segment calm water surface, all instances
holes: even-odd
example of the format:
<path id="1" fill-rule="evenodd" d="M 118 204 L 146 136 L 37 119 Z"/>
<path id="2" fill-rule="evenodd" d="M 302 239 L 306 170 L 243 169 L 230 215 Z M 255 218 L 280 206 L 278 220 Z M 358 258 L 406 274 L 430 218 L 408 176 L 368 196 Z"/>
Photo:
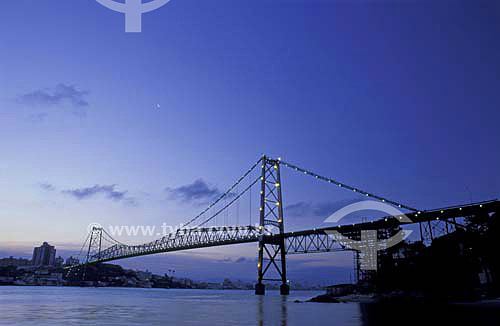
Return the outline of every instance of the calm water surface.
<path id="1" fill-rule="evenodd" d="M 268 291 L 265 296 L 255 296 L 252 291 L 191 290 L 171 289 L 93 288 L 51 287 L 0 287 L 0 325 L 308 325 L 375 325 L 392 324 L 404 325 L 424 322 L 428 325 L 442 317 L 450 325 L 472 324 L 476 325 L 500 325 L 499 310 L 493 308 L 479 311 L 473 306 L 447 307 L 419 307 L 363 305 L 352 303 L 339 304 L 305 303 L 295 303 L 294 300 L 306 300 L 322 292 L 296 291 L 287 297 L 281 297 L 278 292 Z"/>

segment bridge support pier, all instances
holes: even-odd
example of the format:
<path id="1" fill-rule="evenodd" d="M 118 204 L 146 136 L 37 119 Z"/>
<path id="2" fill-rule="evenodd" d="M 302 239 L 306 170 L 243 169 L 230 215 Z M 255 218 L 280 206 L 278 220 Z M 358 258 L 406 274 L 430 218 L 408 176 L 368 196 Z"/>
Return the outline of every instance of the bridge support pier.
<path id="1" fill-rule="evenodd" d="M 258 281 L 255 287 L 255 294 L 260 295 L 265 295 L 265 286 L 262 281 L 270 281 L 281 282 L 280 291 L 281 295 L 288 295 L 290 291 L 286 274 L 286 253 L 284 236 L 283 209 L 280 172 L 280 160 L 274 160 L 263 156 L 261 160 L 262 164 L 262 173 L 261 177 L 259 239 L 258 264 Z M 272 232 L 270 228 L 277 228 L 279 232 L 280 237 L 271 237 Z M 267 274 L 274 274 L 269 278 L 263 278 Z"/>
<path id="2" fill-rule="evenodd" d="M 265 285 L 262 283 L 257 283 L 255 286 L 255 294 L 258 295 L 265 295 Z"/>
<path id="3" fill-rule="evenodd" d="M 290 293 L 290 288 L 288 284 L 282 284 L 280 287 L 280 294 L 283 295 L 289 295 Z"/>

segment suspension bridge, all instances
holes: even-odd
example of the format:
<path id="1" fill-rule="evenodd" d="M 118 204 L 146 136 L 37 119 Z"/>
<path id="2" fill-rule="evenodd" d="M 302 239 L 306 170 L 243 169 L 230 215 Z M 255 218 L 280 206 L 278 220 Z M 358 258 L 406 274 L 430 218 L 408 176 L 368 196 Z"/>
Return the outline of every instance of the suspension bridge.
<path id="1" fill-rule="evenodd" d="M 421 210 L 349 185 L 321 175 L 284 161 L 263 156 L 254 164 L 228 189 L 196 216 L 188 220 L 181 228 L 154 241 L 138 245 L 128 245 L 115 240 L 103 227 L 92 227 L 82 248 L 87 251 L 82 264 L 67 267 L 71 269 L 85 267 L 90 264 L 97 264 L 127 258 L 192 249 L 258 242 L 257 282 L 255 288 L 255 293 L 262 296 L 265 292 L 265 282 L 280 282 L 280 292 L 284 295 L 289 294 L 286 259 L 287 255 L 317 253 L 350 250 L 357 254 L 359 267 L 359 250 L 351 247 L 343 238 L 352 241 L 360 241 L 363 231 L 375 230 L 377 239 L 383 240 L 393 236 L 405 224 L 418 224 L 421 242 L 430 243 L 435 238 L 454 231 L 458 228 L 467 228 L 464 219 L 475 216 L 500 212 L 500 201 L 494 200 L 432 210 Z M 401 210 L 401 215 L 392 215 L 365 222 L 290 232 L 285 232 L 281 171 L 283 167 L 338 188 L 353 192 L 372 200 L 381 202 Z M 249 225 L 240 225 L 240 203 L 245 195 L 249 200 Z M 258 188 L 258 200 L 254 201 L 258 214 L 252 213 L 252 188 Z M 258 223 L 252 225 L 252 215 L 258 215 Z M 331 236 L 332 232 L 342 235 L 341 239 Z M 217 226 L 221 219 L 223 226 Z M 236 223 L 229 222 L 236 219 Z"/>

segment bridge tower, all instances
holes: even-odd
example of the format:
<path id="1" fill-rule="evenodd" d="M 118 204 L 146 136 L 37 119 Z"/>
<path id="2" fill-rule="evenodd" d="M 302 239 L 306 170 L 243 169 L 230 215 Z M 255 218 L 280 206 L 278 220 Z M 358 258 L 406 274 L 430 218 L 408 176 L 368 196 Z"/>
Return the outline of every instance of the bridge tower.
<path id="1" fill-rule="evenodd" d="M 92 229 L 90 231 L 88 248 L 85 261 L 83 272 L 82 281 L 85 281 L 86 277 L 87 269 L 91 257 L 97 255 L 97 259 L 99 260 L 101 255 L 102 239 L 102 235 L 103 231 L 102 227 L 92 226 Z"/>
<path id="2" fill-rule="evenodd" d="M 261 178 L 259 231 L 260 231 L 258 254 L 258 281 L 255 287 L 255 294 L 260 295 L 265 295 L 265 286 L 263 281 L 276 281 L 281 282 L 280 291 L 281 295 L 289 295 L 289 287 L 286 274 L 286 261 L 285 240 L 283 236 L 277 237 L 269 237 L 269 226 L 278 228 L 279 234 L 283 235 L 284 231 L 283 206 L 282 195 L 282 186 L 280 174 L 280 159 L 275 160 L 269 158 L 264 155 L 261 160 L 262 166 Z M 280 278 L 267 278 L 264 276 L 273 274 Z"/>

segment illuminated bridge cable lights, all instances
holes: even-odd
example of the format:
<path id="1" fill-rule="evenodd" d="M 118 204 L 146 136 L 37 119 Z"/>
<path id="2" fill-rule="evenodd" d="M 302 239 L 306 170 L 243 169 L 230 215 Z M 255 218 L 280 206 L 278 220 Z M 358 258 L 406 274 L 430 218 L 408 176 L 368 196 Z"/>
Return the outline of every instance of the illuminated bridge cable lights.
<path id="1" fill-rule="evenodd" d="M 404 224 L 419 224 L 421 228 L 421 238 L 425 238 L 425 229 L 427 224 L 431 237 L 436 235 L 433 227 L 446 222 L 446 232 L 448 232 L 448 222 L 462 228 L 468 227 L 455 222 L 454 218 L 459 218 L 500 211 L 500 201 L 492 201 L 476 203 L 432 210 L 421 211 L 347 185 L 282 161 L 270 159 L 265 156 L 255 164 L 227 191 L 222 195 L 203 212 L 186 224 L 191 223 L 203 215 L 205 219 L 199 226 L 178 229 L 159 239 L 139 245 L 126 245 L 116 240 L 102 227 L 92 228 L 89 233 L 80 253 L 85 249 L 86 255 L 79 265 L 65 267 L 70 271 L 80 270 L 85 280 L 86 266 L 125 258 L 191 249 L 255 242 L 259 242 L 258 261 L 258 281 L 257 294 L 264 294 L 265 290 L 262 281 L 272 280 L 265 277 L 266 272 L 272 275 L 277 273 L 282 277 L 273 281 L 281 281 L 280 293 L 288 295 L 285 255 L 293 254 L 350 250 L 343 242 L 331 238 L 327 231 L 342 231 L 342 235 L 359 240 L 360 233 L 365 230 L 383 230 Z M 283 212 L 284 201 L 281 193 L 283 186 L 280 175 L 280 169 L 282 165 L 305 174 L 374 199 L 413 211 L 410 215 L 416 218 L 405 223 L 400 215 L 387 217 L 377 220 L 354 224 L 284 233 Z M 217 218 L 223 212 L 227 212 L 231 205 L 236 204 L 247 191 L 250 195 L 255 183 L 260 183 L 259 226 L 236 226 L 200 227 Z M 261 163 L 262 170 L 258 177 L 250 173 Z M 250 202 L 249 213 L 251 219 L 252 206 Z M 240 183 L 248 176 L 248 182 Z M 272 231 L 279 227 L 279 233 Z M 241 191 L 244 184 L 249 185 Z M 213 206 L 223 200 L 218 206 Z"/>
<path id="2" fill-rule="evenodd" d="M 322 176 L 313 172 L 309 171 L 287 162 L 280 160 L 283 165 L 295 171 L 301 172 L 306 175 L 314 177 L 316 179 L 322 180 L 329 183 L 334 184 L 338 186 L 366 196 L 387 203 L 397 206 L 397 207 L 406 209 L 410 211 L 418 212 L 419 210 L 415 208 L 405 205 L 371 193 L 365 191 L 358 188 L 353 187 L 330 178 Z"/>
<path id="3" fill-rule="evenodd" d="M 263 251 L 269 254 L 268 249 L 272 249 L 270 259 L 263 259 L 259 268 L 264 272 L 269 267 L 284 261 L 278 256 L 277 246 L 283 243 L 283 251 L 285 255 L 294 254 L 351 250 L 340 241 L 331 238 L 327 231 L 336 230 L 355 240 L 363 230 L 383 229 L 387 227 L 373 220 L 369 223 L 362 223 L 317 229 L 317 228 L 293 232 L 276 234 L 262 225 L 257 226 L 240 226 L 234 227 L 228 226 L 182 229 L 169 234 L 157 240 L 139 245 L 125 245 L 112 238 L 103 228 L 93 228 L 89 233 L 80 252 L 80 256 L 83 250 L 89 248 L 85 255 L 87 259 L 80 260 L 81 263 L 65 267 L 68 272 L 83 275 L 85 281 L 86 266 L 125 258 L 191 249 L 264 241 L 268 247 Z M 428 222 L 441 223 L 450 223 L 457 227 L 466 229 L 467 225 L 461 225 L 453 219 L 487 213 L 500 212 L 500 201 L 494 200 L 486 202 L 476 203 L 424 211 L 420 211 L 419 221 L 414 221 L 402 224 L 414 224 L 419 223 L 424 227 Z M 107 248 L 95 239 L 116 243 Z M 390 223 L 397 221 L 397 217 L 389 217 L 384 218 Z M 436 237 L 433 224 L 429 231 Z M 281 215 L 277 215 L 278 223 L 282 222 Z M 281 275 L 285 275 L 284 268 Z M 269 280 L 265 277 L 260 280 Z"/>

